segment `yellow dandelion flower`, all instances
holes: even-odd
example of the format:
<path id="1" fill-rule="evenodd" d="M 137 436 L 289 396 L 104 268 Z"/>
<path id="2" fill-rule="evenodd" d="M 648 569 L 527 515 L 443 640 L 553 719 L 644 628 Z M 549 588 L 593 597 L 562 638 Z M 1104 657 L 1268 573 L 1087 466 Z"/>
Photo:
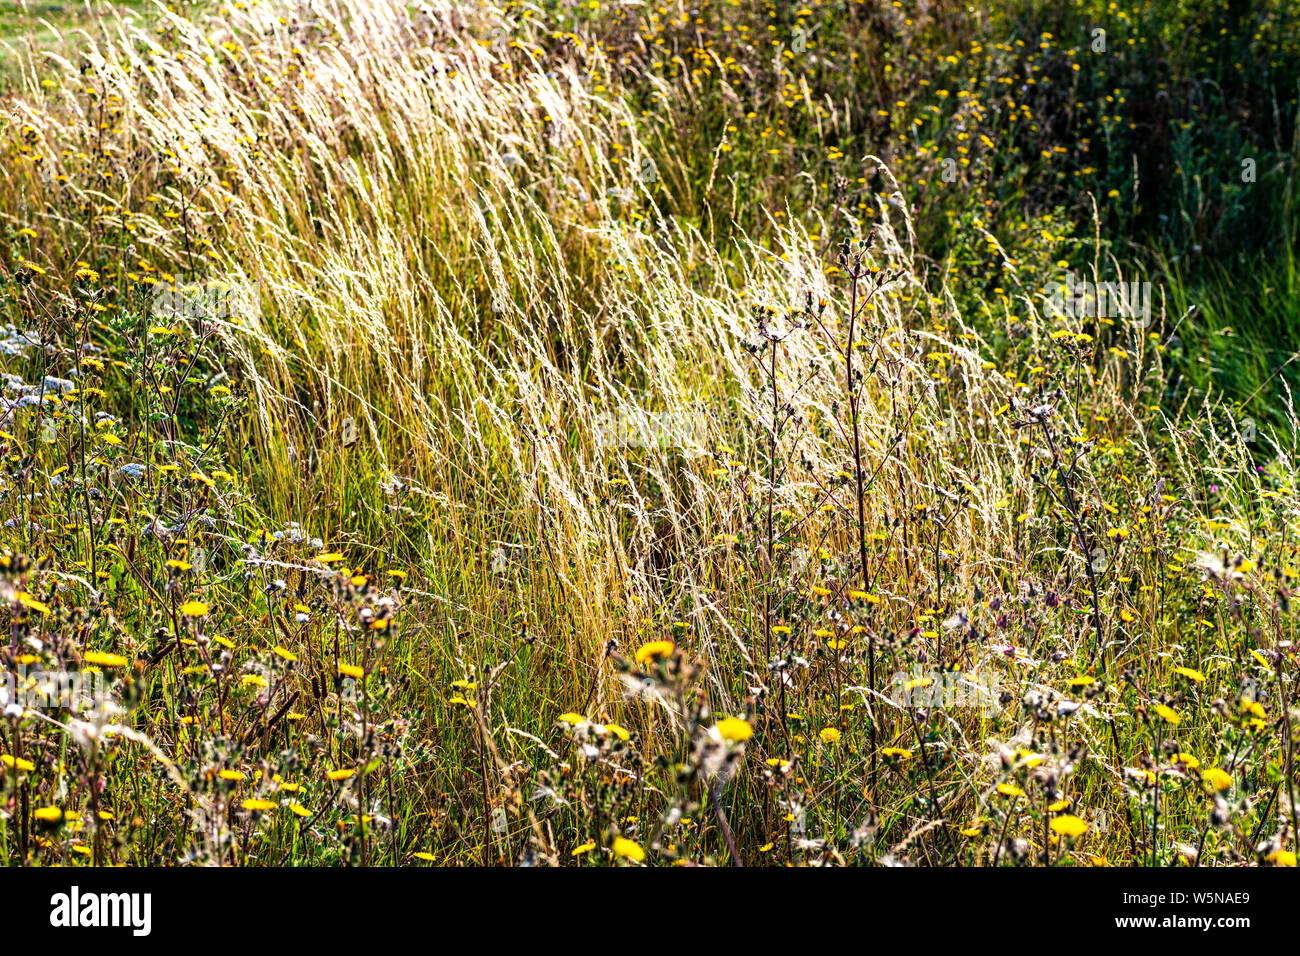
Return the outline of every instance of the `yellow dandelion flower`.
<path id="1" fill-rule="evenodd" d="M 1215 767 L 1204 770 L 1201 775 L 1202 781 L 1210 788 L 1217 792 L 1221 792 L 1230 788 L 1233 783 L 1233 779 L 1230 774 L 1219 768 Z"/>
<path id="2" fill-rule="evenodd" d="M 1069 838 L 1076 838 L 1086 832 L 1089 825 L 1079 817 L 1068 814 L 1063 814 L 1051 820 L 1049 825 L 1054 832 Z"/>
<path id="3" fill-rule="evenodd" d="M 642 644 L 636 651 L 634 657 L 637 664 L 643 664 L 672 654 L 676 645 L 670 640 L 657 640 Z"/>
<path id="4" fill-rule="evenodd" d="M 738 743 L 748 740 L 753 734 L 753 727 L 745 720 L 733 717 L 729 717 L 718 722 L 716 729 L 718 733 L 723 739 Z"/>
<path id="5" fill-rule="evenodd" d="M 645 852 L 636 842 L 622 837 L 616 837 L 613 842 L 612 849 L 616 857 L 630 859 L 637 863 L 645 860 Z"/>
<path id="6" fill-rule="evenodd" d="M 50 615 L 50 608 L 45 604 L 37 600 L 30 595 L 24 592 L 16 592 L 15 597 L 23 606 L 36 611 L 44 615 Z"/>
<path id="7" fill-rule="evenodd" d="M 128 665 L 128 660 L 124 657 L 119 655 L 96 651 L 89 651 L 83 657 L 83 661 L 90 664 L 103 667 L 122 667 Z"/>

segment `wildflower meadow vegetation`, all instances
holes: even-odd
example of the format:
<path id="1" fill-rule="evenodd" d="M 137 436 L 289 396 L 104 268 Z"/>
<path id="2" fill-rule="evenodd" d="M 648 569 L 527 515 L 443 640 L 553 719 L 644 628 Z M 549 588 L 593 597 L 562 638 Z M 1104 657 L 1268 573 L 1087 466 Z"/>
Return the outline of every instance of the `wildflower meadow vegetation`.
<path id="1" fill-rule="evenodd" d="M 208 0 L 128 3 L 7 0 L 0 18 L 0 706 L 0 858 L 8 865 L 551 865 L 1294 866 L 1300 828 L 1296 773 L 1297 418 L 1300 18 L 1290 0 L 970 0 L 966 5 L 912 0 L 481 0 Z"/>

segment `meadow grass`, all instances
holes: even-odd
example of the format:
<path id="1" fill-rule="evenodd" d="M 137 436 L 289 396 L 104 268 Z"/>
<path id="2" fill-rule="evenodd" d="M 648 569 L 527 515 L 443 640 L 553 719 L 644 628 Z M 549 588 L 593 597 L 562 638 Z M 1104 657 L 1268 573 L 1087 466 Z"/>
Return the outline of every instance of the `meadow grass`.
<path id="1" fill-rule="evenodd" d="M 1277 356 L 1216 345 L 1238 273 L 1174 255 L 1193 243 L 1109 195 L 1134 186 L 1098 64 L 1009 17 L 868 3 L 773 6 L 435 5 L 315 0 L 152 9 L 146 29 L 114 19 L 54 57 L 21 49 L 4 128 L 0 210 L 5 236 L 3 596 L 10 620 L 0 855 L 13 864 L 549 864 L 1294 865 L 1295 414 Z M 1096 283 L 1151 282 L 1149 315 L 1050 299 L 1065 270 Z M 1116 155 L 1099 162 L 1081 110 L 1060 130 L 1059 83 L 1027 84 L 1040 71 L 1096 83 L 1099 133 Z M 1230 385 L 1264 384 L 1268 414 L 1252 419 L 1199 368 L 1196 350 L 1246 368 Z M 1291 214 L 1234 185 L 1221 209 L 1178 220 L 1207 244 L 1224 216 Z M 76 672 L 89 700 L 60 699 L 48 676 Z M 1178 37 L 1120 24 L 1152 45 Z"/>
<path id="2" fill-rule="evenodd" d="M 19 69 L 17 49 L 23 47 L 46 52 L 75 50 L 77 33 L 84 30 L 96 30 L 102 17 L 138 17 L 136 23 L 144 23 L 151 8 L 144 0 L 14 0 L 0 10 L 0 82 L 13 76 Z"/>

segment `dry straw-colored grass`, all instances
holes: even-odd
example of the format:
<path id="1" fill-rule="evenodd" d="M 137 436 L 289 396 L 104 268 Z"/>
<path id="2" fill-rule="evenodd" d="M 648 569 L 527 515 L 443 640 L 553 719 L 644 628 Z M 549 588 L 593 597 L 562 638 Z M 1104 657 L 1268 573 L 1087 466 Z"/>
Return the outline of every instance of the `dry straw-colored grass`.
<path id="1" fill-rule="evenodd" d="M 1242 780 L 1209 844 L 1215 859 L 1254 860 L 1253 834 L 1288 847 L 1290 740 L 1274 697 L 1265 730 L 1244 731 L 1237 703 L 1252 647 L 1286 671 L 1292 625 L 1263 569 L 1286 566 L 1296 513 L 1286 450 L 1266 478 L 1239 434 L 1215 426 L 1205 441 L 1157 410 L 1164 334 L 1178 318 L 1157 310 L 1151 330 L 1120 322 L 1095 335 L 1046 314 L 1040 289 L 966 316 L 931 251 L 919 248 L 903 195 L 882 160 L 873 224 L 844 213 L 834 231 L 869 244 L 856 284 L 821 239 L 830 209 L 794 210 L 755 235 L 718 240 L 710 191 L 661 123 L 699 107 L 692 83 L 658 84 L 664 115 L 641 115 L 591 42 L 561 58 L 490 42 L 495 13 L 357 0 L 317 0 L 296 11 L 269 4 L 191 21 L 158 9 L 150 34 L 109 20 L 27 67 L 8 102 L 12 143 L 35 129 L 25 161 L 4 163 L 0 194 L 6 224 L 40 233 L 33 259 L 52 276 L 71 276 L 79 262 L 257 284 L 258 306 L 212 326 L 229 376 L 248 390 L 247 410 L 221 447 L 240 468 L 246 530 L 292 520 L 361 567 L 405 566 L 401 632 L 382 655 L 402 684 L 380 703 L 411 735 L 371 792 L 390 821 L 369 850 L 400 862 L 427 846 L 448 862 L 534 855 L 560 863 L 588 839 L 626 859 L 617 830 L 664 859 L 968 862 L 1192 857 L 1215 802 L 1179 752 Z M 888 699 L 890 674 L 947 668 L 992 677 L 1006 694 L 994 714 L 932 708 L 917 716 Z M 328 861 L 337 833 L 293 838 L 253 817 L 210 832 L 206 854 L 261 860 L 248 835 Z M 603 443 L 602 423 L 650 412 L 679 425 L 660 447 Z M 230 636 L 254 657 L 281 640 L 256 602 L 226 618 Z M 1255 570 L 1193 579 L 1195 551 L 1258 558 L 1263 541 L 1272 552 Z M 310 715 L 300 732 L 363 759 L 366 733 Z M 177 761 L 185 739 L 162 708 L 137 728 Z M 1047 828 L 1066 802 L 1092 829 L 1079 840 Z M 275 771 L 274 756 L 214 744 L 223 759 Z M 93 156 L 79 179 L 54 180 L 67 148 Z M 722 715 L 742 716 L 757 735 L 742 743 L 717 731 Z M 671 638 L 675 658 L 633 662 L 638 646 Z M 1085 552 L 1101 555 L 1094 628 Z M 850 306 L 856 305 L 853 385 L 844 376 Z M 856 395 L 862 451 L 855 463 L 848 391 Z M 1165 727 L 1153 707 L 1166 699 L 1185 717 Z M 329 658 L 329 627 L 301 638 Z M 1154 839 L 1149 815 L 1155 778 L 1163 781 Z M 1176 665 L 1204 672 L 1206 684 L 1176 677 Z M 162 700 L 175 690 L 165 673 L 153 677 Z M 766 655 L 791 663 L 784 686 Z M 1078 500 L 1081 542 L 1065 500 Z M 854 469 L 865 476 L 860 522 Z"/>

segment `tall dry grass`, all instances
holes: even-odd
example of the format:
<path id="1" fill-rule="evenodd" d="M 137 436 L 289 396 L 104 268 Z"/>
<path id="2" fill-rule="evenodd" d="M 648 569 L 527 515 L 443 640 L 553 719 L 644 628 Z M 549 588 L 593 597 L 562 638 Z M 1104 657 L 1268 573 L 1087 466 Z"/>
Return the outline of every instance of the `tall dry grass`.
<path id="1" fill-rule="evenodd" d="M 1021 836 L 1053 859 L 1044 798 L 1023 818 L 996 788 L 1048 776 L 1042 791 L 1110 815 L 1095 853 L 1169 851 L 1175 841 L 1135 819 L 1132 768 L 1160 758 L 1162 737 L 1147 717 L 1174 665 L 1209 669 L 1196 617 L 1171 641 L 1169 565 L 1226 543 L 1234 554 L 1256 555 L 1258 538 L 1293 541 L 1294 495 L 1288 485 L 1267 535 L 1253 506 L 1279 486 L 1262 478 L 1240 435 L 1215 429 L 1206 444 L 1158 411 L 1164 335 L 1178 320 L 1158 309 L 1150 330 L 1120 323 L 1100 333 L 1046 316 L 1040 289 L 963 315 L 949 274 L 918 244 L 904 195 L 881 160 L 872 223 L 842 209 L 834 231 L 863 248 L 867 273 L 856 286 L 825 241 L 832 209 L 796 209 L 758 235 L 718 243 L 696 168 L 631 105 L 602 49 L 588 42 L 560 58 L 532 41 L 491 42 L 500 14 L 445 5 L 320 0 L 187 20 L 159 8 L 152 33 L 107 20 L 77 39 L 77 54 L 31 58 L 10 104 L 13 141 L 34 130 L 24 162 L 6 164 L 0 187 L 7 222 L 37 230 L 42 268 L 69 276 L 83 260 L 131 273 L 212 276 L 258 288 L 256 307 L 215 323 L 232 382 L 248 390 L 248 412 L 226 447 L 268 528 L 292 520 L 361 567 L 411 567 L 397 656 L 413 719 L 435 749 L 402 787 L 445 790 L 470 819 L 500 802 L 547 859 L 558 860 L 583 837 L 582 814 L 557 830 L 540 825 L 519 769 L 571 760 L 551 730 L 563 711 L 631 728 L 643 763 L 636 806 L 668 812 L 674 772 L 718 715 L 744 715 L 760 732 L 751 766 L 723 797 L 741 846 L 705 827 L 700 849 L 750 858 L 784 832 L 779 858 L 841 859 L 866 844 L 872 857 L 937 862 L 1010 859 Z M 885 680 L 916 669 L 994 675 L 1005 693 L 997 715 L 899 708 Z M 689 665 L 647 696 L 632 653 L 667 634 Z M 446 702 L 457 677 L 486 685 L 468 741 L 452 744 L 458 711 Z M 648 445 L 603 441 L 605 422 L 645 420 L 683 424 Z M 446 835 L 447 855 L 478 859 L 488 830 L 481 819 Z M 1214 764 L 1221 726 L 1207 717 L 1179 744 Z M 825 843 L 799 847 L 783 817 L 810 808 Z M 1196 828 L 1202 804 L 1195 788 L 1180 790 L 1171 829 Z M 690 82 L 656 89 L 667 110 L 690 112 Z M 83 177 L 61 181 L 68 150 L 88 157 Z M 763 776 L 800 753 L 797 783 Z M 855 459 L 847 394 L 854 394 L 863 444 Z M 1221 568 L 1222 595 L 1233 602 L 1241 581 Z M 845 338 L 852 309 L 857 339 L 846 376 Z M 874 687 L 862 667 L 868 651 L 881 657 Z M 1233 623 L 1217 620 L 1224 661 Z M 1119 675 L 1141 663 L 1143 678 L 1128 687 Z M 1210 483 L 1241 490 L 1233 498 L 1208 495 Z M 1279 475 L 1289 475 L 1290 449 L 1278 448 Z M 1281 648 L 1290 623 L 1260 643 Z M 1087 672 L 1104 691 L 1067 682 Z M 1101 559 L 1094 594 L 1085 563 Z M 865 475 L 861 522 L 853 489 Z M 1094 278 L 1123 271 L 1099 261 Z"/>

